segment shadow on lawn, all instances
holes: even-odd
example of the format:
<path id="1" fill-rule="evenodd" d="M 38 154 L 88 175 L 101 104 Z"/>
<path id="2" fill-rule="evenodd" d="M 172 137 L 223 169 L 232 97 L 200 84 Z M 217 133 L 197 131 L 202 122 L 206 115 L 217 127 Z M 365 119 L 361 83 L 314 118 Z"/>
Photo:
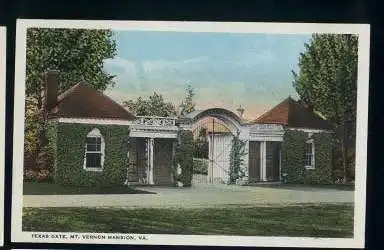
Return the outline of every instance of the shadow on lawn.
<path id="1" fill-rule="evenodd" d="M 130 233 L 153 234 L 174 234 L 227 235 L 262 236 L 333 237 L 353 237 L 353 204 L 319 204 L 315 205 L 283 206 L 277 207 L 249 207 L 219 208 L 179 209 L 155 209 L 151 208 L 137 209 L 89 208 L 23 208 L 23 231 L 67 232 Z"/>

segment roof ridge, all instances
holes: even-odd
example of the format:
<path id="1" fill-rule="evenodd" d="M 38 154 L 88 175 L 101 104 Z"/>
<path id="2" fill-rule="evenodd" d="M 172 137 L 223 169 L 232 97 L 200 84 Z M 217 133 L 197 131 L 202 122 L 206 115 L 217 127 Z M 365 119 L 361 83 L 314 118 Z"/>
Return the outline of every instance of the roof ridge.
<path id="1" fill-rule="evenodd" d="M 263 118 L 271 112 L 277 107 L 282 104 L 286 102 L 291 103 L 290 101 L 296 101 L 289 95 L 288 97 L 284 99 L 280 102 L 276 104 L 271 108 L 266 111 L 262 114 L 250 122 L 253 123 L 257 123 L 257 121 Z M 289 116 L 289 112 L 288 110 L 288 114 Z"/>

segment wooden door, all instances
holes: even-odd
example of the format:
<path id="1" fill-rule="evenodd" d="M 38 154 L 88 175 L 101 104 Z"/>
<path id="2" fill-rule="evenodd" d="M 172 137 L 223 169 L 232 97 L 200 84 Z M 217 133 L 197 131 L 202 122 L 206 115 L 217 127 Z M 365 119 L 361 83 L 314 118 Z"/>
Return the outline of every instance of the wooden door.
<path id="1" fill-rule="evenodd" d="M 256 182 L 260 181 L 260 142 L 258 141 L 249 141 L 249 178 L 248 176 L 249 182 Z"/>

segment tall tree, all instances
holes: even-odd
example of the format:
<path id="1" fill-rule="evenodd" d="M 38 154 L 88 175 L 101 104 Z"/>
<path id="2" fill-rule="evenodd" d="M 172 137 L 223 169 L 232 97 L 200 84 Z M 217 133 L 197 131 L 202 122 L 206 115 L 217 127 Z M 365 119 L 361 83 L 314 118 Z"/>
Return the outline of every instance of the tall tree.
<path id="1" fill-rule="evenodd" d="M 116 46 L 115 42 L 112 38 L 112 32 L 108 30 L 66 29 L 34 28 L 30 28 L 27 32 L 26 69 L 26 94 L 27 98 L 26 105 L 26 135 L 26 154 L 33 152 L 39 155 L 42 148 L 46 146 L 45 129 L 45 121 L 42 106 L 41 92 L 44 84 L 45 72 L 49 69 L 55 69 L 59 71 L 59 84 L 58 89 L 60 93 L 71 87 L 80 81 L 85 80 L 94 87 L 99 90 L 104 90 L 109 86 L 113 85 L 113 76 L 103 70 L 103 63 L 105 59 L 113 58 L 116 53 Z"/>
<path id="2" fill-rule="evenodd" d="M 186 96 L 182 103 L 182 107 L 181 114 L 187 114 L 193 112 L 195 109 L 195 103 L 193 102 L 193 98 L 195 95 L 195 93 L 191 85 L 187 85 L 186 90 Z"/>
<path id="3" fill-rule="evenodd" d="M 140 97 L 135 100 L 124 101 L 123 104 L 126 107 L 133 113 L 140 116 L 159 116 L 163 117 L 176 116 L 176 110 L 173 104 L 165 101 L 162 95 L 155 93 L 147 99 Z"/>
<path id="4" fill-rule="evenodd" d="M 299 59 L 299 73 L 293 72 L 294 81 L 293 85 L 302 100 L 315 110 L 321 113 L 334 126 L 340 147 L 344 176 L 345 181 L 347 177 L 347 171 L 348 165 L 354 167 L 352 162 L 348 160 L 354 158 L 354 148 L 356 120 L 357 84 L 358 42 L 358 36 L 350 34 L 314 34 L 308 44 L 305 44 L 305 52 L 300 54 Z"/>
<path id="5" fill-rule="evenodd" d="M 66 90 L 80 81 L 85 80 L 99 90 L 105 90 L 108 86 L 113 85 L 113 76 L 103 70 L 103 64 L 105 59 L 113 58 L 116 54 L 116 44 L 112 37 L 112 32 L 108 30 L 73 29 L 30 28 L 27 32 L 26 84 L 26 94 L 29 96 L 34 95 L 39 97 L 44 79 L 44 73 L 49 69 L 55 69 L 59 70 L 59 91 Z"/>

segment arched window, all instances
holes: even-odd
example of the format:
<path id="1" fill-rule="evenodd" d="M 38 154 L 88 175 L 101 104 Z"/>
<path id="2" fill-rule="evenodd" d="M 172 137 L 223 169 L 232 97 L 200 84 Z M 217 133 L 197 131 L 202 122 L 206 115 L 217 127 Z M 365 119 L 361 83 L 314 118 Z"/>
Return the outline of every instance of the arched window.
<path id="1" fill-rule="evenodd" d="M 89 132 L 86 138 L 85 149 L 84 165 L 84 169 L 88 171 L 102 171 L 103 169 L 105 153 L 105 144 L 104 139 L 101 134 L 100 130 L 96 128 L 95 128 L 90 132 Z"/>
<path id="2" fill-rule="evenodd" d="M 304 160 L 305 168 L 308 169 L 314 169 L 315 167 L 315 150 L 314 143 L 313 139 L 309 139 L 311 140 L 306 141 L 305 152 L 305 156 L 304 154 L 305 159 Z"/>

